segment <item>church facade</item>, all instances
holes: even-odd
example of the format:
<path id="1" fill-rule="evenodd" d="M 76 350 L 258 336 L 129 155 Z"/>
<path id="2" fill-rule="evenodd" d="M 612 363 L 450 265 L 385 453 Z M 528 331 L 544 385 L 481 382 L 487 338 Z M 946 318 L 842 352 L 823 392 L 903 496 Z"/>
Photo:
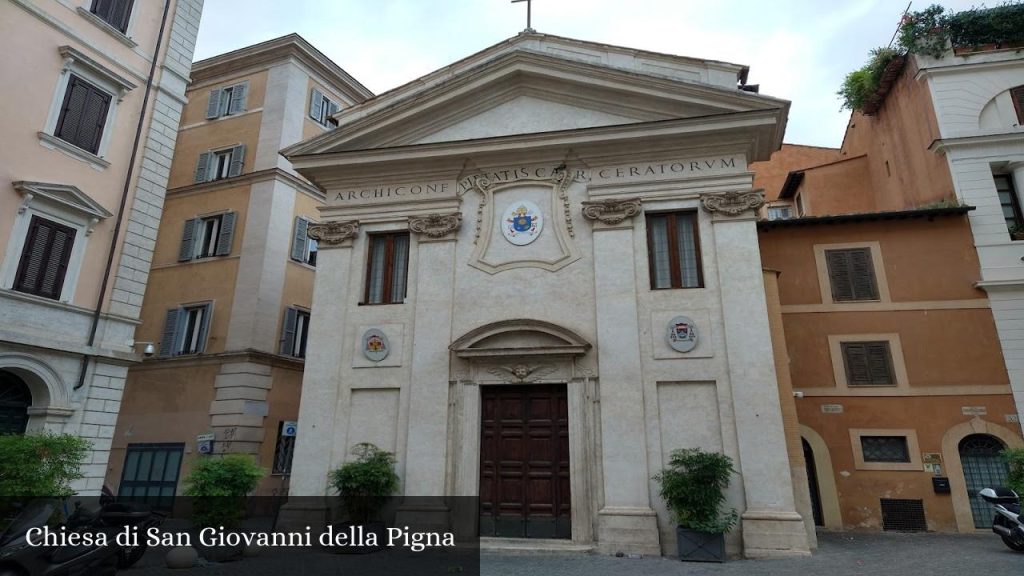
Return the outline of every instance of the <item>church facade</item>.
<path id="1" fill-rule="evenodd" d="M 747 70 L 739 65 L 645 52 L 532 33 L 525 33 L 335 115 L 340 127 L 284 150 L 296 170 L 326 192 L 319 221 L 307 230 L 319 249 L 290 496 L 327 496 L 328 471 L 353 457 L 352 447 L 367 441 L 395 454 L 404 496 L 479 496 L 481 536 L 562 540 L 612 553 L 675 554 L 674 524 L 652 479 L 675 449 L 696 447 L 728 454 L 737 466 L 727 497 L 743 521 L 727 540 L 731 549 L 752 557 L 808 553 L 813 536 L 799 512 L 788 456 L 782 405 L 793 401 L 779 396 L 756 224 L 763 194 L 752 189 L 751 162 L 766 160 L 781 144 L 790 103 L 741 89 Z M 295 504 L 283 512 L 291 519 L 321 513 Z M 446 514 L 442 504 L 416 515 Z"/>

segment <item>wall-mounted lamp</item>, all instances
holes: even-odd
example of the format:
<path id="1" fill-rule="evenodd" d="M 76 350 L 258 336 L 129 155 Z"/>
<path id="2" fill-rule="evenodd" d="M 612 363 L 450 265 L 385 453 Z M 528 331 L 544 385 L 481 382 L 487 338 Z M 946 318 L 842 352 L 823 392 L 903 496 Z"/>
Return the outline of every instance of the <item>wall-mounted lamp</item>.
<path id="1" fill-rule="evenodd" d="M 142 352 L 144 356 L 148 358 L 153 356 L 157 352 L 154 343 L 150 342 L 135 342 L 134 346 L 144 345 Z"/>

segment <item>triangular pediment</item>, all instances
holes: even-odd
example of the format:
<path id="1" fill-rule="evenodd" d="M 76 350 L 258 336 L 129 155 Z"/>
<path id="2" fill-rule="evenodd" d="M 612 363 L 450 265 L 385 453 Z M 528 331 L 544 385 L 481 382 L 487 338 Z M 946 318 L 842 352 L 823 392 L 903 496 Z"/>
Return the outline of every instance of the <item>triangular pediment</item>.
<path id="1" fill-rule="evenodd" d="M 112 213 L 107 210 L 100 204 L 77 187 L 72 185 L 24 181 L 18 181 L 13 183 L 14 188 L 24 196 L 26 204 L 33 202 L 46 201 L 55 204 L 80 215 L 99 220 L 111 217 Z"/>
<path id="2" fill-rule="evenodd" d="M 734 85 L 740 66 L 661 55 L 649 56 L 626 55 L 606 46 L 546 37 L 537 40 L 527 34 L 523 39 L 507 42 L 336 114 L 339 128 L 284 150 L 286 157 L 470 140 L 721 115 L 726 113 L 786 108 L 785 101 L 741 91 Z"/>

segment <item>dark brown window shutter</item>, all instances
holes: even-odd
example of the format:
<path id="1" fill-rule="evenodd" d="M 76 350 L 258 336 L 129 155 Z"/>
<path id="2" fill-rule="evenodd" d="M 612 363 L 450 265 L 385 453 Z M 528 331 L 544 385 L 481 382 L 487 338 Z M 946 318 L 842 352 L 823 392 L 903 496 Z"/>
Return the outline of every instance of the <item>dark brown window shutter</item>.
<path id="1" fill-rule="evenodd" d="M 134 0 L 93 0 L 91 11 L 99 17 L 121 32 L 126 33 L 133 1 Z"/>
<path id="2" fill-rule="evenodd" d="M 75 238 L 75 229 L 33 215 L 15 279 L 14 290 L 59 300 Z"/>
<path id="3" fill-rule="evenodd" d="M 1024 85 L 1022 85 L 1011 89 L 1011 97 L 1016 111 L 1018 122 L 1018 126 L 1024 126 Z"/>
<path id="4" fill-rule="evenodd" d="M 847 385 L 852 386 L 874 386 L 895 385 L 889 342 L 879 341 L 881 342 L 850 342 L 841 344 L 847 379 Z"/>
<path id="5" fill-rule="evenodd" d="M 54 135 L 59 138 L 94 154 L 98 153 L 111 98 L 109 94 L 95 87 L 76 76 L 71 75 Z"/>
<path id="6" fill-rule="evenodd" d="M 878 300 L 879 297 L 870 248 L 854 248 L 856 249 L 827 250 L 825 254 L 833 301 Z"/>

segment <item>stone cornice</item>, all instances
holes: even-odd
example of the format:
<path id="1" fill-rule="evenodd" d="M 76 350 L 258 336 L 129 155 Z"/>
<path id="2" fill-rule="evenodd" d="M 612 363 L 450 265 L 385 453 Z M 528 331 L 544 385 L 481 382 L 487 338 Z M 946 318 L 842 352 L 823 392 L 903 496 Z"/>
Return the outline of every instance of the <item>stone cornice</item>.
<path id="1" fill-rule="evenodd" d="M 704 209 L 711 213 L 728 217 L 737 217 L 749 211 L 757 211 L 764 203 L 764 194 L 762 190 L 750 190 L 748 191 L 729 191 L 722 193 L 705 194 L 701 196 L 701 203 Z"/>
<path id="2" fill-rule="evenodd" d="M 422 241 L 447 239 L 453 236 L 460 229 L 462 221 L 462 216 L 461 212 L 456 212 L 444 214 L 434 213 L 423 216 L 417 216 L 409 217 L 409 230 L 425 237 Z"/>
<path id="3" fill-rule="evenodd" d="M 146 370 L 179 369 L 192 366 L 217 365 L 222 364 L 248 362 L 302 371 L 304 367 L 304 359 L 270 353 L 254 349 L 247 349 L 240 351 L 229 351 L 212 354 L 204 354 L 165 358 L 148 358 L 131 367 L 132 372 Z"/>
<path id="4" fill-rule="evenodd" d="M 358 234 L 359 223 L 356 219 L 349 221 L 334 221 L 319 223 L 310 223 L 307 229 L 307 233 L 308 237 L 318 242 L 318 249 L 333 248 L 351 244 L 351 240 Z"/>
<path id="5" fill-rule="evenodd" d="M 167 196 L 187 194 L 233 187 L 275 179 L 280 179 L 322 202 L 326 199 L 324 192 L 307 181 L 279 168 L 273 168 L 245 174 L 235 177 L 206 182 L 187 185 L 167 190 Z"/>
<path id="6" fill-rule="evenodd" d="M 756 134 L 749 135 L 750 158 L 766 158 L 775 147 L 775 137 L 781 129 L 778 109 L 730 113 L 709 116 L 628 124 L 484 138 L 468 141 L 459 141 L 409 145 L 385 148 L 290 156 L 293 166 L 301 173 L 325 168 L 334 171 L 344 167 L 389 162 L 419 162 L 429 159 L 433 161 L 447 157 L 463 157 L 490 153 L 505 154 L 549 148 L 559 149 L 572 148 L 579 153 L 587 144 L 618 146 L 630 141 L 660 138 L 670 139 L 678 145 L 680 136 L 703 137 L 712 132 L 719 136 L 731 130 L 764 130 L 763 137 Z M 330 179 L 318 178 L 324 186 Z"/>
<path id="7" fill-rule="evenodd" d="M 347 96 L 356 102 L 361 102 L 375 95 L 329 58 L 296 33 L 281 37 L 199 61 L 193 64 L 191 74 L 194 85 L 209 81 L 215 81 L 220 77 L 234 72 L 241 67 L 269 66 L 274 63 L 291 58 L 295 58 L 326 78 L 334 80 Z"/>

